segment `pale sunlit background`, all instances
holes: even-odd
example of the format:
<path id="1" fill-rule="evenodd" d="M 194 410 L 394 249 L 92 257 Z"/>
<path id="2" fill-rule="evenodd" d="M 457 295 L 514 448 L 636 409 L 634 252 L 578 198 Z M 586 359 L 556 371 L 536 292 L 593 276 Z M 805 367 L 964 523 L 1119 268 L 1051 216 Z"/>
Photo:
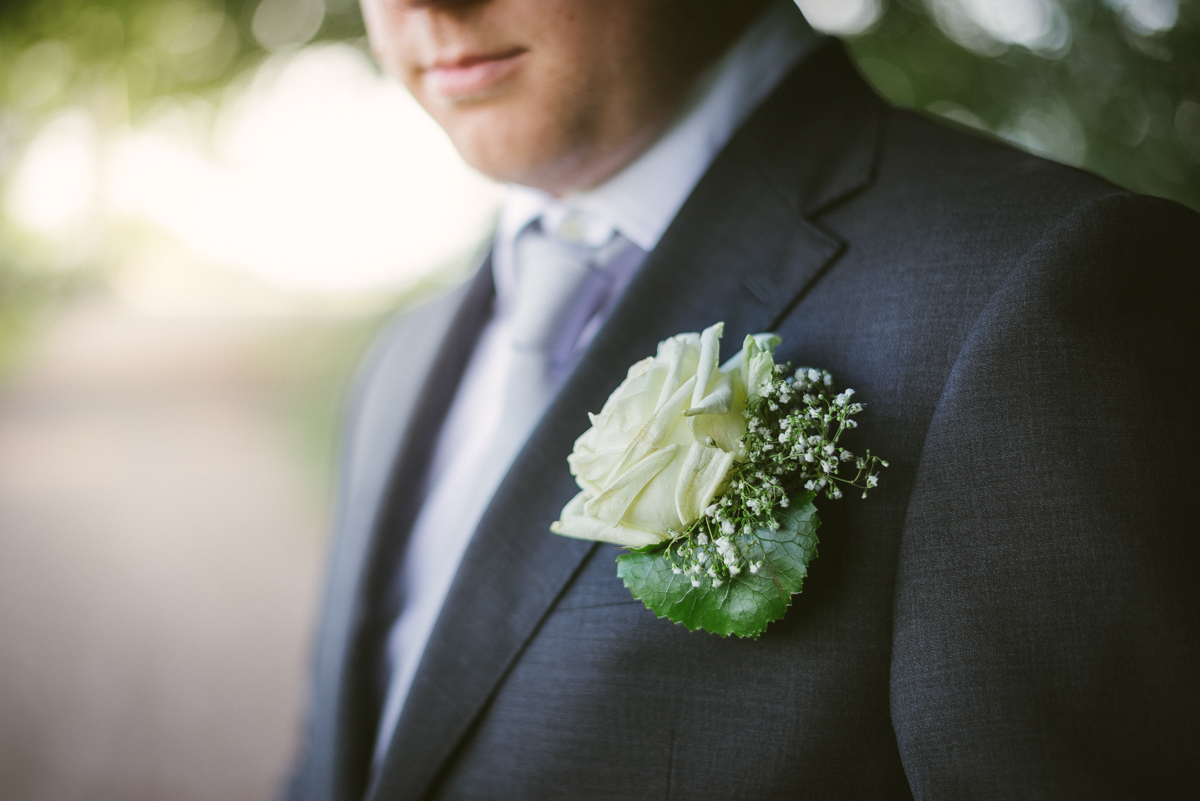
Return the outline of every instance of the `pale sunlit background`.
<path id="1" fill-rule="evenodd" d="M 368 55 L 355 0 L 7 0 L 0 8 L 0 798 L 8 800 L 269 799 L 295 743 L 329 502 L 336 423 L 351 368 L 382 318 L 417 297 L 464 278 L 489 234 L 501 190 L 462 164 L 443 134 L 405 92 L 381 76 Z M 1148 192 L 1200 207 L 1200 0 L 801 0 L 813 26 L 845 37 L 863 72 L 889 99 Z"/>

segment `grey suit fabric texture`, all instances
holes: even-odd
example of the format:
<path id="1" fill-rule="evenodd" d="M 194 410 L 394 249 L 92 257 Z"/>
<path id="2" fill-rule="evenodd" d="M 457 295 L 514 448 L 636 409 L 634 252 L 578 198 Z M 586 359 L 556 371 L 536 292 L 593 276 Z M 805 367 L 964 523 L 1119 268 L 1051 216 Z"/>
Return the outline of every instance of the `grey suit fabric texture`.
<path id="1" fill-rule="evenodd" d="M 887 106 L 860 79 L 836 40 L 819 46 L 750 118 L 712 165 L 627 290 L 518 457 L 480 523 L 433 633 L 381 771 L 367 770 L 374 718 L 364 655 L 378 636 L 377 587 L 401 550 L 423 459 L 487 304 L 490 276 L 406 314 L 380 342 L 363 378 L 348 431 L 341 502 L 316 661 L 311 720 L 290 796 L 295 801 L 455 799 L 1063 799 L 1200 797 L 1200 608 L 1195 575 L 1200 549 L 1192 503 L 1197 471 L 1196 372 L 1200 217 L 1176 204 L 1123 191 L 1095 177 Z M 720 321 L 727 323 L 722 358 L 734 353 L 746 333 L 774 330 L 783 338 L 777 358 L 828 369 L 869 405 L 847 446 L 868 447 L 891 461 L 871 498 L 819 503 L 821 550 L 793 607 L 756 642 L 688 632 L 634 601 L 615 574 L 616 548 L 553 536 L 547 528 L 577 489 L 565 463 L 573 442 L 631 365 L 668 336 Z"/>

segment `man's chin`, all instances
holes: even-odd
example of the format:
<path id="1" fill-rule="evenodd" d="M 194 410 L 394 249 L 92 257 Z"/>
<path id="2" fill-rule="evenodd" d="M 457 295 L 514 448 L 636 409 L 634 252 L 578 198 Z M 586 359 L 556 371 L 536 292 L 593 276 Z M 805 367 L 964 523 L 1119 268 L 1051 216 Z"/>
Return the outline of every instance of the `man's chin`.
<path id="1" fill-rule="evenodd" d="M 503 103 L 511 93 L 508 87 L 502 85 L 482 88 L 474 91 L 466 91 L 449 94 L 425 91 L 424 96 L 426 104 L 445 109 L 470 109 Z"/>
<path id="2" fill-rule="evenodd" d="M 562 164 L 566 161 L 560 149 L 553 144 L 563 138 L 550 131 L 539 130 L 529 125 L 529 114 L 511 113 L 511 109 L 498 109 L 493 103 L 458 104 L 435 117 L 448 133 L 459 154 L 471 167 L 498 182 L 519 184 L 549 189 L 554 183 L 554 177 L 563 173 Z"/>

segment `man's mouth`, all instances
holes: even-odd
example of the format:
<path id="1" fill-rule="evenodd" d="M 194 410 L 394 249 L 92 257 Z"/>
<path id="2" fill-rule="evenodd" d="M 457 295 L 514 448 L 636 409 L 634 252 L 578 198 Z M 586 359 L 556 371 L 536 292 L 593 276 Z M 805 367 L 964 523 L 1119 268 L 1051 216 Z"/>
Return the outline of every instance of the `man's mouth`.
<path id="1" fill-rule="evenodd" d="M 483 54 L 472 54 L 438 61 L 424 71 L 422 80 L 427 91 L 434 95 L 450 101 L 464 99 L 484 93 L 503 82 L 517 70 L 528 51 L 524 47 Z"/>

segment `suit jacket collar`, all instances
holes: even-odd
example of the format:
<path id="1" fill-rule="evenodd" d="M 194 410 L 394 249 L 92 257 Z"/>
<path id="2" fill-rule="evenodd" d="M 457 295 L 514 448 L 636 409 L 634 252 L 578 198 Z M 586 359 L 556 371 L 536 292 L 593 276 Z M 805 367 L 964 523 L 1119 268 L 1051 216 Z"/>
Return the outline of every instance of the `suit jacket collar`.
<path id="1" fill-rule="evenodd" d="M 550 535 L 548 527 L 577 489 L 565 463 L 574 441 L 588 425 L 587 412 L 598 410 L 633 362 L 653 353 L 659 340 L 683 331 L 698 331 L 721 319 L 726 325 L 723 359 L 735 352 L 745 334 L 770 330 L 837 255 L 844 245 L 805 217 L 868 185 L 873 167 L 882 104 L 859 79 L 839 43 L 828 39 L 789 77 L 744 126 L 715 161 L 632 282 L 530 438 L 490 503 L 467 551 L 423 657 L 379 776 L 367 796 L 371 799 L 417 799 L 426 794 L 527 643 L 595 545 Z"/>

